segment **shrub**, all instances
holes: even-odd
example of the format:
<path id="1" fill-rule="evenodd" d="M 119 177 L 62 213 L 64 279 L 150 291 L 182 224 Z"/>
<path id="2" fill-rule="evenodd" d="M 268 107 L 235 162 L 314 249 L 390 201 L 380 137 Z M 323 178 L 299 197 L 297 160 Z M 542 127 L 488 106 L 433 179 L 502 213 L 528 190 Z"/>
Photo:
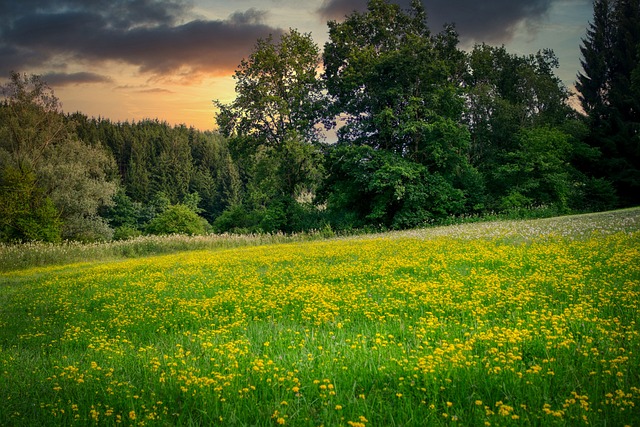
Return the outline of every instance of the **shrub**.
<path id="1" fill-rule="evenodd" d="M 610 181 L 600 178 L 595 178 L 591 177 L 585 179 L 576 189 L 572 203 L 574 209 L 586 211 L 602 211 L 613 208 L 618 205 L 618 198 L 615 189 Z"/>
<path id="2" fill-rule="evenodd" d="M 90 242 L 109 241 L 113 239 L 114 230 L 108 224 L 105 219 L 96 215 L 76 215 L 66 219 L 62 228 L 62 238 L 69 240 L 75 240 L 88 243 Z"/>
<path id="3" fill-rule="evenodd" d="M 255 212 L 249 212 L 241 205 L 236 205 L 228 208 L 219 216 L 215 220 L 213 224 L 213 230 L 217 233 L 225 233 L 229 232 L 239 234 L 247 234 L 256 231 L 256 227 L 259 220 L 255 214 Z"/>
<path id="4" fill-rule="evenodd" d="M 147 231 L 152 234 L 179 234 L 196 235 L 205 234 L 210 226 L 206 220 L 197 214 L 187 206 L 183 204 L 170 205 L 165 211 L 164 211 L 151 220 L 147 227 Z"/>
<path id="5" fill-rule="evenodd" d="M 113 240 L 126 240 L 137 237 L 142 235 L 142 232 L 138 229 L 132 226 L 128 225 L 122 225 L 114 230 Z"/>
<path id="6" fill-rule="evenodd" d="M 330 152 L 331 165 L 328 178 L 320 192 L 320 201 L 326 201 L 329 217 L 338 219 L 332 225 L 339 229 L 361 228 L 365 227 L 402 229 L 425 225 L 448 216 L 462 213 L 465 202 L 464 193 L 440 174 L 432 172 L 425 166 L 394 153 L 379 151 L 367 146 L 340 146 Z"/>

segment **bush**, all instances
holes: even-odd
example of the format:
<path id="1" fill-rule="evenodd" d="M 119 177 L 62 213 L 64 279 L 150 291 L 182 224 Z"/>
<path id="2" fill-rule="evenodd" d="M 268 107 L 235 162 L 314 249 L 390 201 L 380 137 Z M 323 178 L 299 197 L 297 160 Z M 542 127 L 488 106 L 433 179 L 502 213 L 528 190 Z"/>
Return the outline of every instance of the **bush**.
<path id="1" fill-rule="evenodd" d="M 132 226 L 128 225 L 122 225 L 114 230 L 113 240 L 126 240 L 141 236 L 142 232 L 138 229 Z"/>
<path id="2" fill-rule="evenodd" d="M 287 216 L 288 210 L 286 205 L 277 200 L 261 213 L 261 217 L 259 227 L 262 232 L 271 233 L 279 231 L 288 231 Z"/>
<path id="3" fill-rule="evenodd" d="M 591 177 L 586 179 L 576 186 L 574 197 L 571 202 L 573 208 L 577 210 L 586 211 L 591 211 L 596 212 L 611 209 L 618 205 L 618 198 L 615 190 L 611 182 L 601 178 L 595 178 Z"/>
<path id="4" fill-rule="evenodd" d="M 165 211 L 164 211 L 151 220 L 147 227 L 147 231 L 152 234 L 176 234 L 199 235 L 204 234 L 209 230 L 210 226 L 206 220 L 197 214 L 187 206 L 182 204 L 170 205 Z"/>
<path id="5" fill-rule="evenodd" d="M 256 216 L 255 213 L 247 211 L 242 205 L 236 205 L 228 208 L 219 216 L 213 221 L 213 230 L 217 233 L 224 233 L 247 234 L 256 231 L 256 227 L 259 220 Z"/>
<path id="6" fill-rule="evenodd" d="M 532 205 L 532 200 L 524 195 L 516 189 L 512 189 L 507 196 L 501 198 L 500 205 L 500 209 L 503 211 L 509 211 L 527 208 Z"/>
<path id="7" fill-rule="evenodd" d="M 69 240 L 75 240 L 87 243 L 91 242 L 108 241 L 112 240 L 114 231 L 108 224 L 105 219 L 96 215 L 78 215 L 67 218 L 63 224 L 62 231 L 63 238 Z"/>
<path id="8" fill-rule="evenodd" d="M 329 176 L 320 192 L 320 201 L 326 201 L 332 224 L 336 229 L 348 229 L 370 227 L 377 229 L 391 228 L 396 229 L 411 228 L 428 224 L 451 215 L 462 214 L 465 202 L 464 193 L 440 174 L 430 172 L 426 166 L 412 161 L 394 153 L 379 151 L 367 146 L 340 146 L 330 151 L 330 161 Z"/>

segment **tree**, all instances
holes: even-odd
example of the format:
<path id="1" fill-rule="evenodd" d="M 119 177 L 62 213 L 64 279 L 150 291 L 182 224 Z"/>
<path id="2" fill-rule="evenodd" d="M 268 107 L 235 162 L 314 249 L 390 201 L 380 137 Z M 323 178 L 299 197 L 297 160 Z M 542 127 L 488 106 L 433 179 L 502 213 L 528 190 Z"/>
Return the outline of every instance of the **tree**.
<path id="1" fill-rule="evenodd" d="M 191 156 L 191 149 L 185 127 L 175 132 L 170 132 L 162 136 L 158 141 L 159 152 L 151 172 L 150 188 L 155 192 L 161 191 L 166 194 L 173 203 L 176 203 L 189 193 L 189 187 L 194 173 L 193 160 Z"/>
<path id="2" fill-rule="evenodd" d="M 67 134 L 62 118 L 57 114 L 59 104 L 52 92 L 38 76 L 25 76 L 12 72 L 9 83 L 0 88 L 0 93 L 3 99 L 0 109 L 0 241 L 59 241 L 61 237 L 61 224 L 58 211 L 43 189 L 38 184 L 37 170 L 43 162 L 46 148 L 62 140 Z"/>
<path id="3" fill-rule="evenodd" d="M 244 186 L 241 204 L 248 215 L 239 215 L 238 204 L 228 206 L 229 212 L 218 224 L 227 224 L 229 218 L 253 218 L 258 222 L 251 227 L 265 231 L 285 230 L 289 231 L 295 229 L 293 218 L 298 211 L 301 198 L 307 193 L 313 193 L 321 176 L 321 155 L 319 144 L 322 138 L 318 125 L 323 117 L 325 101 L 322 82 L 318 76 L 320 57 L 319 50 L 309 34 L 302 34 L 292 29 L 276 42 L 272 37 L 259 40 L 251 55 L 242 61 L 234 77 L 236 81 L 236 98 L 229 106 L 216 101 L 219 111 L 217 122 L 222 134 L 229 138 L 229 150 L 238 168 L 239 176 Z M 261 227 L 262 219 L 269 216 L 269 225 Z"/>
<path id="4" fill-rule="evenodd" d="M 594 3 L 594 19 L 587 31 L 587 35 L 581 48 L 583 72 L 579 73 L 576 86 L 580 93 L 580 98 L 590 130 L 587 140 L 588 144 L 601 152 L 602 156 L 596 161 L 586 165 L 585 172 L 599 178 L 605 178 L 612 182 L 619 196 L 621 205 L 628 206 L 640 203 L 640 103 L 634 83 L 634 71 L 638 68 L 640 61 L 640 5 L 637 0 L 599 0 Z"/>
<path id="5" fill-rule="evenodd" d="M 75 131 L 88 145 L 105 147 L 113 155 L 118 166 L 122 191 L 115 199 L 116 207 L 100 210 L 101 214 L 115 230 L 118 238 L 126 237 L 137 234 L 152 219 L 171 204 L 182 203 L 194 193 L 198 193 L 201 198 L 199 206 L 202 216 L 211 222 L 228 207 L 240 203 L 242 188 L 238 168 L 231 156 L 228 140 L 218 132 L 203 132 L 181 125 L 173 126 L 157 120 L 144 120 L 137 122 L 114 122 L 104 119 L 89 119 L 81 114 L 77 113 L 67 117 L 67 121 L 72 121 L 76 124 Z M 131 219 L 122 223 L 123 215 Z M 164 200 L 161 204 L 155 203 Z"/>
<path id="6" fill-rule="evenodd" d="M 0 171 L 0 241 L 7 242 L 38 241 L 55 242 L 61 241 L 61 224 L 58 213 L 50 198 L 46 197 L 41 189 L 36 186 L 36 179 L 34 174 L 30 172 L 26 174 L 14 167 L 6 165 L 4 158 L 2 162 L 4 167 Z"/>
<path id="7" fill-rule="evenodd" d="M 2 87 L 3 103 L 0 107 L 0 153 L 2 173 L 4 177 L 3 199 L 12 198 L 14 193 L 19 192 L 22 196 L 21 206 L 30 207 L 37 212 L 28 223 L 30 230 L 16 224 L 23 216 L 12 216 L 14 223 L 5 226 L 16 229 L 22 228 L 19 238 L 26 240 L 40 239 L 44 236 L 55 236 L 54 229 L 61 223 L 62 238 L 93 240 L 110 238 L 112 231 L 96 213 L 101 205 L 110 204 L 117 187 L 116 182 L 117 176 L 112 158 L 100 147 L 86 144 L 79 140 L 74 132 L 73 123 L 64 119 L 59 110 L 60 105 L 53 92 L 40 77 L 12 73 L 9 83 Z M 45 237 L 50 240 L 57 237 Z"/>
<path id="8" fill-rule="evenodd" d="M 582 55 L 581 64 L 583 71 L 578 74 L 576 85 L 579 95 L 578 95 L 582 108 L 589 118 L 593 127 L 602 126 L 606 116 L 607 94 L 611 71 L 607 59 L 607 54 L 612 51 L 613 37 L 613 31 L 612 17 L 613 9 L 611 0 L 595 0 L 594 5 L 594 19 L 587 29 L 587 36 L 583 41 L 580 51 Z"/>
<path id="9" fill-rule="evenodd" d="M 466 98 L 467 108 L 464 115 L 464 120 L 471 132 L 472 143 L 471 147 L 472 159 L 474 165 L 492 168 L 496 150 L 511 148 L 515 142 L 513 137 L 522 127 L 545 126 L 561 126 L 571 115 L 571 110 L 567 105 L 568 93 L 561 80 L 553 73 L 560 63 L 552 50 L 543 50 L 534 55 L 520 56 L 508 53 L 504 47 L 495 47 L 483 44 L 475 46 L 468 58 L 468 71 L 465 76 Z"/>
<path id="10" fill-rule="evenodd" d="M 338 118 L 345 122 L 338 132 L 340 141 L 369 145 L 375 148 L 388 150 L 422 163 L 439 163 L 438 154 L 449 155 L 464 147 L 465 139 L 462 129 L 446 143 L 452 145 L 445 153 L 433 147 L 448 132 L 439 129 L 455 127 L 463 111 L 463 100 L 458 85 L 464 65 L 464 56 L 457 48 L 457 35 L 451 26 L 433 37 L 427 25 L 425 12 L 420 1 L 414 1 L 409 11 L 403 11 L 398 5 L 382 0 L 370 0 L 366 13 L 353 13 L 342 22 L 329 22 L 329 39 L 324 49 L 325 80 L 332 103 L 327 120 Z"/>
<path id="11" fill-rule="evenodd" d="M 539 144 L 529 144 L 529 136 L 542 134 L 553 137 L 553 141 L 565 141 L 570 137 L 561 130 L 571 118 L 571 111 L 566 102 L 568 95 L 565 87 L 553 71 L 559 62 L 551 50 L 543 50 L 534 55 L 520 56 L 508 53 L 504 47 L 494 47 L 483 44 L 475 46 L 468 58 L 468 71 L 465 76 L 466 100 L 467 108 L 463 118 L 471 133 L 470 160 L 483 176 L 488 194 L 488 208 L 495 209 L 514 207 L 516 198 L 521 205 L 549 203 L 553 200 L 566 206 L 566 196 L 559 198 L 551 194 L 546 195 L 521 188 L 523 183 L 507 179 L 511 172 L 535 186 L 529 174 L 517 175 L 525 171 L 518 165 L 526 158 L 532 161 L 537 154 L 545 154 L 536 148 Z M 570 167 L 567 162 L 570 150 L 558 156 L 563 159 L 561 163 L 568 174 Z M 542 186 L 539 190 L 543 188 L 551 191 L 551 187 Z M 506 197 L 510 202 L 505 204 Z"/>
<path id="12" fill-rule="evenodd" d="M 447 196 L 454 193 L 464 199 L 465 182 L 474 172 L 468 161 L 469 132 L 461 122 L 464 105 L 461 81 L 465 67 L 464 54 L 457 49 L 458 37 L 453 27 L 446 27 L 438 34 L 432 35 L 427 25 L 426 14 L 421 2 L 413 1 L 407 11 L 385 0 L 370 0 L 366 12 L 350 14 L 343 22 L 329 22 L 329 39 L 324 49 L 325 81 L 331 103 L 326 121 L 342 120 L 344 124 L 338 130 L 338 147 L 330 148 L 331 152 L 346 154 L 340 146 L 367 146 L 384 153 L 368 153 L 377 161 L 366 164 L 376 164 L 383 169 L 371 176 L 366 168 L 331 154 L 329 158 L 338 161 L 337 165 L 328 164 L 329 178 L 325 191 L 337 192 L 354 190 L 353 203 L 343 200 L 340 194 L 325 195 L 331 211 L 343 206 L 368 221 L 380 222 L 389 226 L 408 226 L 426 221 L 431 216 L 441 216 L 440 208 L 450 209 L 449 213 L 459 212 L 457 203 L 434 203 L 430 200 L 432 188 L 442 189 Z M 385 172 L 389 173 L 387 177 L 411 189 L 399 205 L 398 193 L 390 187 L 382 190 Z M 415 221 L 397 221 L 398 213 L 409 206 L 419 212 Z M 356 177 L 344 167 L 352 167 L 366 176 Z M 343 148 L 351 154 L 346 158 L 362 154 L 360 150 Z M 428 190 L 413 180 L 426 179 Z M 374 187 L 381 191 L 374 197 L 369 193 Z M 353 187 L 352 182 L 358 182 L 360 186 Z"/>
<path id="13" fill-rule="evenodd" d="M 138 202 L 133 202 L 121 186 L 113 198 L 113 205 L 101 208 L 101 215 L 114 230 L 114 239 L 119 240 L 135 237 L 142 234 L 140 228 L 142 216 L 142 205 Z"/>
<path id="14" fill-rule="evenodd" d="M 193 173 L 189 187 L 191 192 L 197 192 L 202 198 L 201 206 L 204 210 L 202 214 L 210 223 L 227 208 L 240 202 L 241 190 L 241 184 L 237 166 L 232 159 L 229 150 L 227 139 L 218 133 L 205 132 L 207 133 L 196 132 L 192 130 L 190 134 L 191 157 L 193 158 Z"/>
<path id="15" fill-rule="evenodd" d="M 112 157 L 102 148 L 89 146 L 71 135 L 63 143 L 52 145 L 45 150 L 46 159 L 37 173 L 41 187 L 51 199 L 58 210 L 63 223 L 62 238 L 89 241 L 108 240 L 112 237 L 112 231 L 99 213 L 100 207 L 112 205 L 118 186 L 118 179 L 116 167 Z"/>
<path id="16" fill-rule="evenodd" d="M 44 159 L 45 150 L 50 146 L 64 142 L 69 136 L 70 130 L 63 118 L 59 113 L 60 104 L 53 91 L 39 76 L 35 75 L 28 76 L 13 72 L 8 83 L 0 88 L 0 93 L 4 101 L 1 109 L 0 134 L 0 148 L 11 154 L 10 162 L 19 169 L 24 172 L 36 170 Z"/>
<path id="17" fill-rule="evenodd" d="M 609 96 L 612 109 L 612 129 L 613 139 L 616 149 L 616 155 L 612 163 L 614 185 L 616 185 L 619 195 L 625 205 L 636 205 L 640 203 L 640 101 L 633 85 L 633 73 L 640 65 L 640 3 L 636 0 L 618 0 L 616 4 L 614 19 L 616 23 L 613 52 L 608 56 L 612 63 L 612 81 Z"/>
<path id="18" fill-rule="evenodd" d="M 561 211 L 568 209 L 571 183 L 568 163 L 570 152 L 569 136 L 562 131 L 548 126 L 521 129 L 515 137 L 517 148 L 509 152 L 503 154 L 502 162 L 493 171 L 493 181 L 500 184 L 503 188 L 499 193 L 501 196 L 499 208 L 503 209 L 524 208 L 537 205 L 552 205 L 558 207 Z"/>
<path id="19" fill-rule="evenodd" d="M 320 61 L 319 51 L 310 34 L 301 34 L 294 28 L 283 34 L 278 42 L 274 41 L 272 36 L 258 40 L 256 47 L 248 59 L 243 59 L 234 75 L 236 82 L 236 98 L 231 104 L 225 105 L 216 100 L 215 105 L 220 109 L 216 119 L 221 132 L 228 137 L 251 137 L 254 143 L 276 146 L 284 142 L 288 135 L 295 132 L 304 142 L 317 142 L 320 137 L 319 129 L 315 126 L 320 122 L 324 103 L 322 92 L 322 84 L 317 71 Z"/>

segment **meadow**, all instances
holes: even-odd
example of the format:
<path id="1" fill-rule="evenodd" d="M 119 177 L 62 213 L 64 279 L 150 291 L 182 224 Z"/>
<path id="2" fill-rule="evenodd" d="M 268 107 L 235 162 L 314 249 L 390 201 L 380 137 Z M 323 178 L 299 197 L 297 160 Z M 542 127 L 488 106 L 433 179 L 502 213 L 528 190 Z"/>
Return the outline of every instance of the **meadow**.
<path id="1" fill-rule="evenodd" d="M 640 208 L 609 213 L 529 221 L 505 221 L 314 241 L 265 242 L 127 259 L 92 260 L 90 250 L 86 262 L 25 268 L 5 267 L 0 275 L 0 425 L 136 425 L 381 426 L 640 425 Z"/>

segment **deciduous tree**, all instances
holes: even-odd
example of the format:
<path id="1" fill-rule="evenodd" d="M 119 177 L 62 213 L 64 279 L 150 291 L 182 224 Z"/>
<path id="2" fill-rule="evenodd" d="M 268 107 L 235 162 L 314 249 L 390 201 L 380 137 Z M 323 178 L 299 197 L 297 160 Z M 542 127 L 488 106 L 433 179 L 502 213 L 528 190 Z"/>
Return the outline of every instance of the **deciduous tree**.
<path id="1" fill-rule="evenodd" d="M 488 194 L 487 208 L 496 209 L 559 203 L 563 209 L 567 206 L 566 188 L 561 197 L 557 187 L 540 185 L 544 167 L 533 172 L 533 164 L 540 166 L 550 160 L 547 154 L 558 160 L 552 162 L 555 168 L 560 165 L 562 170 L 554 169 L 563 179 L 562 186 L 567 187 L 571 167 L 568 162 L 571 151 L 566 145 L 570 138 L 563 130 L 573 114 L 567 104 L 568 92 L 554 71 L 560 64 L 551 50 L 543 50 L 534 55 L 521 56 L 509 53 L 504 47 L 494 47 L 483 44 L 474 47 L 468 58 L 468 70 L 465 79 L 467 109 L 464 115 L 464 120 L 471 132 L 470 158 L 472 163 L 482 174 Z M 540 144 L 547 136 L 558 145 L 545 146 L 550 152 L 546 153 Z"/>
<path id="2" fill-rule="evenodd" d="M 257 228 L 267 231 L 278 229 L 290 231 L 296 228 L 292 224 L 293 212 L 297 212 L 301 197 L 308 192 L 313 192 L 321 176 L 321 155 L 319 143 L 322 139 L 319 124 L 324 114 L 325 98 L 323 92 L 323 83 L 319 77 L 320 53 L 310 34 L 302 34 L 293 29 L 275 40 L 271 37 L 259 40 L 251 55 L 242 61 L 234 76 L 236 83 L 236 99 L 228 105 L 216 102 L 219 109 L 217 122 L 221 132 L 229 138 L 229 149 L 239 169 L 239 175 L 244 185 L 242 205 L 247 212 L 254 212 L 246 218 L 270 217 L 268 230 L 256 223 Z M 228 207 L 236 215 L 240 208 L 236 205 Z"/>
<path id="3" fill-rule="evenodd" d="M 464 200 L 464 183 L 473 172 L 468 160 L 469 132 L 461 122 L 464 105 L 461 81 L 465 65 L 464 54 L 457 48 L 458 38 L 453 26 L 433 35 L 427 24 L 427 16 L 421 2 L 413 1 L 408 11 L 386 0 L 370 0 L 366 12 L 350 14 L 343 22 L 329 22 L 329 39 L 324 49 L 325 80 L 331 103 L 327 120 L 344 122 L 338 129 L 338 146 L 330 149 L 341 155 L 331 155 L 339 164 L 326 166 L 330 174 L 328 188 L 335 194 L 326 196 L 331 209 L 347 205 L 352 212 L 369 211 L 363 218 L 390 226 L 411 226 L 442 215 L 442 209 L 453 215 L 459 209 L 459 196 Z M 374 163 L 362 158 L 363 166 L 344 160 L 363 154 L 358 150 L 342 149 L 341 145 L 366 146 L 385 153 L 370 152 L 366 157 L 376 158 Z M 456 203 L 436 203 L 430 198 L 440 189 L 448 196 L 455 193 Z M 392 183 L 382 191 L 384 176 L 407 187 L 400 201 Z M 400 211 L 409 212 L 409 205 L 416 213 L 414 219 L 399 221 Z M 345 202 L 339 191 L 360 191 L 351 196 L 355 202 Z M 381 168 L 371 177 L 365 164 Z M 353 168 L 365 175 L 356 177 L 344 168 Z M 374 187 L 380 190 L 374 198 L 369 192 Z M 418 180 L 424 180 L 428 187 L 421 187 Z M 353 182 L 361 183 L 354 187 Z"/>
<path id="4" fill-rule="evenodd" d="M 22 228 L 19 238 L 26 240 L 41 239 L 51 240 L 56 233 L 51 232 L 59 222 L 62 228 L 62 237 L 92 240 L 110 238 L 112 231 L 97 214 L 99 206 L 110 204 L 117 187 L 117 175 L 112 158 L 101 147 L 89 145 L 77 139 L 72 123 L 64 119 L 60 111 L 60 104 L 53 92 L 40 77 L 13 73 L 8 84 L 2 87 L 3 102 L 0 106 L 0 153 L 3 182 L 2 198 L 7 201 L 19 193 L 22 206 L 32 208 L 41 213 L 33 216 L 26 231 L 22 215 L 12 216 L 14 222 L 4 227 Z M 57 219 L 51 219 L 55 210 Z"/>
<path id="5" fill-rule="evenodd" d="M 463 110 L 463 103 L 459 82 L 464 65 L 464 55 L 457 48 L 457 35 L 451 26 L 435 36 L 430 33 L 422 3 L 415 0 L 406 12 L 397 5 L 384 0 L 371 0 L 365 13 L 352 13 L 342 22 L 329 22 L 329 38 L 324 51 L 325 78 L 328 92 L 331 97 L 330 119 L 336 118 L 345 122 L 338 130 L 340 142 L 352 142 L 390 151 L 432 167 L 442 163 L 438 156 L 450 156 L 461 149 L 465 151 L 468 140 L 462 128 L 451 134 L 451 130 L 456 127 Z M 449 147 L 443 151 L 432 145 L 444 143 Z"/>
<path id="6" fill-rule="evenodd" d="M 295 133 L 305 142 L 317 142 L 321 136 L 316 126 L 322 117 L 324 101 L 322 93 L 322 83 L 318 76 L 318 68 L 320 64 L 320 52 L 310 34 L 302 34 L 292 28 L 277 41 L 270 37 L 258 40 L 254 50 L 248 58 L 242 60 L 234 75 L 236 83 L 236 98 L 231 104 L 215 103 L 220 110 L 217 116 L 217 123 L 222 133 L 228 137 L 251 137 L 254 143 L 276 146 L 284 142 L 288 135 Z"/>

